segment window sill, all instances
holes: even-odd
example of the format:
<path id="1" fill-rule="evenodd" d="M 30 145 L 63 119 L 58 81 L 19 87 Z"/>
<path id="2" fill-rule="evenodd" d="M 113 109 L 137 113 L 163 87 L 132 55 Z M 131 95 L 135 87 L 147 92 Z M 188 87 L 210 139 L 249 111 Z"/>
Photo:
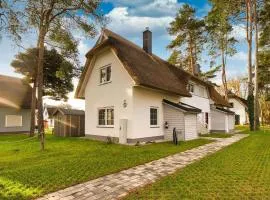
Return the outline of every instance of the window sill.
<path id="1" fill-rule="evenodd" d="M 107 82 L 99 83 L 99 86 L 108 84 L 112 82 L 113 81 L 109 81 Z"/>
<path id="2" fill-rule="evenodd" d="M 150 128 L 160 128 L 160 126 L 156 125 L 154 126 L 150 126 Z"/>
<path id="3" fill-rule="evenodd" d="M 114 125 L 98 125 L 97 128 L 114 128 Z"/>

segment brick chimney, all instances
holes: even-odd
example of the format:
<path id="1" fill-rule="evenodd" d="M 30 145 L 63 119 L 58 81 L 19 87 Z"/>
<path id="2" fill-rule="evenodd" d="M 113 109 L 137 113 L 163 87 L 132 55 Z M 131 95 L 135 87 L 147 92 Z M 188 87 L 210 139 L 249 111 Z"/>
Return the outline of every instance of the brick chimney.
<path id="1" fill-rule="evenodd" d="M 148 27 L 146 27 L 146 29 L 143 33 L 143 48 L 146 53 L 151 54 L 152 54 L 152 32 L 150 31 Z"/>

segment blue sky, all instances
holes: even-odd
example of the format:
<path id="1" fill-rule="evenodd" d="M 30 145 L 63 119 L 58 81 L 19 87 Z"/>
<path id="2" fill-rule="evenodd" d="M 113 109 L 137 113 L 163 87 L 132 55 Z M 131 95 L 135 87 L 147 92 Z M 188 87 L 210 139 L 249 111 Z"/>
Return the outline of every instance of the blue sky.
<path id="1" fill-rule="evenodd" d="M 148 26 L 153 33 L 153 53 L 165 59 L 169 58 L 170 51 L 165 48 L 173 38 L 165 31 L 176 14 L 176 13 L 183 3 L 188 3 L 195 7 L 197 12 L 198 17 L 203 17 L 210 10 L 211 6 L 207 0 L 183 0 L 179 1 L 175 0 L 104 0 L 101 6 L 101 9 L 110 20 L 110 23 L 106 27 L 141 46 L 142 44 L 142 31 Z M 239 41 L 237 47 L 238 53 L 228 60 L 228 64 L 227 73 L 229 77 L 233 77 L 246 74 L 246 56 L 247 58 L 246 44 L 244 39 L 245 35 L 244 29 L 240 26 L 235 26 L 233 34 Z M 23 51 L 23 49 L 18 47 L 8 38 L 4 36 L 0 42 L 0 74 L 4 74 L 12 76 L 19 76 L 18 74 L 14 73 L 12 68 L 10 67 L 10 63 L 18 51 Z M 77 39 L 80 39 L 79 45 L 80 59 L 82 65 L 85 61 L 84 55 L 93 45 L 96 39 L 88 40 L 83 37 L 79 33 L 75 31 L 74 34 Z M 34 32 L 32 34 L 25 36 L 23 46 L 26 48 L 35 46 L 36 39 Z M 209 57 L 207 56 L 207 52 L 204 52 L 201 63 L 203 71 L 209 69 Z M 220 73 L 215 81 L 220 83 Z"/>

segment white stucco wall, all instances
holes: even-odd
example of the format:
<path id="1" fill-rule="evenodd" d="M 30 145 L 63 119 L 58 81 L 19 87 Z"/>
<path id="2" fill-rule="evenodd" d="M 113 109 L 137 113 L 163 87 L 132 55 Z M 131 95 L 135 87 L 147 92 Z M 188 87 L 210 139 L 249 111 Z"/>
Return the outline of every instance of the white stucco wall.
<path id="1" fill-rule="evenodd" d="M 232 102 L 234 106 L 232 106 L 234 107 L 229 109 L 237 114 L 235 115 L 239 115 L 240 117 L 240 124 L 242 125 L 247 123 L 247 115 L 245 109 L 245 107 L 237 100 L 233 98 L 230 98 L 229 101 L 231 104 Z"/>
<path id="2" fill-rule="evenodd" d="M 205 117 L 205 113 L 208 113 L 209 118 L 210 116 L 210 106 L 211 100 L 209 99 L 209 95 L 206 87 L 203 86 L 193 82 L 190 83 L 194 85 L 194 92 L 192 93 L 192 97 L 184 97 L 179 100 L 182 102 L 198 108 L 202 110 L 202 112 L 197 115 L 198 122 L 197 124 L 197 128 L 198 132 L 205 132 L 205 128 L 207 132 L 207 130 L 205 127 L 206 120 Z"/>
<path id="3" fill-rule="evenodd" d="M 132 79 L 121 63 L 112 51 L 109 49 L 101 53 L 97 56 L 94 63 L 92 72 L 85 89 L 85 134 L 115 137 L 119 137 L 119 119 L 128 119 L 128 128 L 127 132 L 130 133 L 132 132 L 132 122 L 133 98 L 132 99 L 133 93 L 132 88 L 134 84 Z M 98 108 L 103 107 L 108 107 L 113 105 L 114 109 L 114 127 L 112 128 L 98 127 Z M 111 63 L 111 82 L 106 84 L 100 85 L 100 68 Z M 124 99 L 128 103 L 126 108 L 123 107 Z"/>
<path id="4" fill-rule="evenodd" d="M 138 87 L 134 87 L 133 90 L 133 123 L 132 132 L 130 136 L 131 139 L 138 138 L 150 137 L 159 136 L 163 136 L 164 134 L 164 130 L 163 107 L 162 100 L 165 99 L 175 102 L 178 102 L 179 98 L 179 96 L 175 95 L 171 95 L 161 92 L 154 90 Z M 158 109 L 158 126 L 154 128 L 150 128 L 150 107 L 157 107 Z"/>

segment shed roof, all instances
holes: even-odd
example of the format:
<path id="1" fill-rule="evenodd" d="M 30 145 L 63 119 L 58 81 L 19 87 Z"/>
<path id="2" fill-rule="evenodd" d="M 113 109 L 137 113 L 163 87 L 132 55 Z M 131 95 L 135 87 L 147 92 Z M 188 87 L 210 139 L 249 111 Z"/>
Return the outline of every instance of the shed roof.
<path id="1" fill-rule="evenodd" d="M 30 85 L 19 78 L 2 75 L 0 75 L 0 107 L 7 107 L 19 109 L 27 109 L 31 108 L 32 90 L 31 86 Z"/>
<path id="2" fill-rule="evenodd" d="M 85 115 L 85 112 L 82 110 L 72 109 L 58 108 L 53 112 L 53 116 L 54 115 L 58 112 L 59 112 L 64 115 Z"/>
<path id="3" fill-rule="evenodd" d="M 231 111 L 230 110 L 219 107 L 214 108 L 219 111 L 220 111 L 230 114 L 235 114 L 235 112 Z"/>
<path id="4" fill-rule="evenodd" d="M 165 99 L 163 99 L 163 103 L 170 105 L 176 108 L 178 108 L 187 112 L 200 113 L 201 111 L 200 109 L 195 107 L 181 102 L 177 103 L 175 103 Z"/>

